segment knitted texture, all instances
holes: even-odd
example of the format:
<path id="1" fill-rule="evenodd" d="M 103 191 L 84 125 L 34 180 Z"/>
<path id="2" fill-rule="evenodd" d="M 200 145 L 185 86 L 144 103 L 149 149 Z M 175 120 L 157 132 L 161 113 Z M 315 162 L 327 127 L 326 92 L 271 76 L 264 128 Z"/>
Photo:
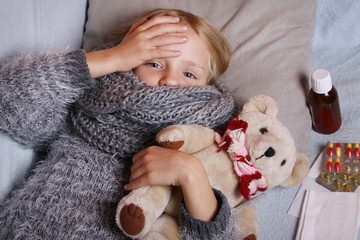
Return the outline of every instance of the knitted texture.
<path id="1" fill-rule="evenodd" d="M 123 187 L 128 181 L 130 172 L 131 156 L 140 149 L 153 143 L 154 136 L 158 129 L 174 123 L 197 123 L 212 127 L 216 127 L 231 118 L 234 111 L 234 102 L 227 90 L 220 90 L 215 87 L 195 88 L 152 88 L 139 82 L 132 72 L 112 74 L 96 80 L 91 79 L 83 50 L 67 53 L 59 53 L 23 56 L 9 60 L 0 65 L 0 130 L 27 146 L 48 150 L 45 160 L 39 162 L 26 182 L 9 196 L 0 206 L 0 239 L 126 239 L 125 235 L 117 228 L 115 221 L 115 212 L 118 201 L 126 194 Z M 203 223 L 203 230 L 212 232 L 217 236 L 229 236 L 222 229 L 232 229 L 233 222 L 229 221 L 221 228 L 212 228 L 211 225 L 220 223 Z M 219 202 L 219 216 L 231 215 L 226 202 Z M 194 229 L 187 219 L 182 219 L 181 229 Z M 195 239 L 192 231 L 183 231 L 184 239 Z M 178 97 L 173 99 L 165 94 L 169 91 Z M 186 209 L 182 208 L 182 217 L 187 218 Z M 217 196 L 220 200 L 224 196 L 219 192 Z M 115 98 L 109 97 L 109 88 Z M 163 100 L 158 96 L 164 94 Z"/>
<path id="2" fill-rule="evenodd" d="M 213 221 L 209 223 L 195 219 L 185 210 L 185 206 L 183 201 L 180 206 L 181 212 L 180 210 L 181 239 L 192 240 L 200 240 L 207 239 L 220 240 L 227 239 L 229 240 L 236 239 L 234 225 L 228 223 L 233 223 L 234 220 L 231 214 L 230 208 L 228 204 L 225 196 L 221 194 L 218 190 L 214 190 L 214 192 L 220 207 L 219 213 Z"/>
<path id="3" fill-rule="evenodd" d="M 117 153 L 124 157 L 130 157 L 135 153 L 148 146 L 155 144 L 155 134 L 166 126 L 174 124 L 198 124 L 215 129 L 230 119 L 234 113 L 234 103 L 232 95 L 225 87 L 217 88 L 213 86 L 199 87 L 152 87 L 139 81 L 136 75 L 130 71 L 125 73 L 115 73 L 102 78 L 92 90 L 86 92 L 84 96 L 72 110 L 71 115 L 74 127 L 81 136 L 104 152 L 113 154 Z"/>
<path id="4" fill-rule="evenodd" d="M 66 124 L 66 119 L 68 111 L 68 104 L 74 103 L 85 90 L 91 88 L 94 82 L 89 76 L 89 71 L 86 64 L 85 55 L 77 51 L 67 53 L 63 52 L 47 53 L 43 53 L 38 55 L 30 54 L 15 57 L 8 59 L 0 64 L 0 131 L 4 132 L 17 141 L 33 148 L 42 149 L 57 137 L 58 133 L 62 131 Z"/>
<path id="5" fill-rule="evenodd" d="M 250 157 L 245 146 L 245 135 L 248 125 L 248 123 L 242 120 L 239 120 L 239 114 L 235 119 L 229 122 L 224 134 L 221 138 L 215 138 L 220 148 L 219 150 L 223 149 L 227 151 L 230 157 L 233 161 L 234 169 L 239 178 L 240 191 L 246 200 L 249 200 L 251 195 L 255 195 L 259 191 L 265 191 L 267 188 L 267 184 L 265 179 L 262 175 L 253 165 Z"/>

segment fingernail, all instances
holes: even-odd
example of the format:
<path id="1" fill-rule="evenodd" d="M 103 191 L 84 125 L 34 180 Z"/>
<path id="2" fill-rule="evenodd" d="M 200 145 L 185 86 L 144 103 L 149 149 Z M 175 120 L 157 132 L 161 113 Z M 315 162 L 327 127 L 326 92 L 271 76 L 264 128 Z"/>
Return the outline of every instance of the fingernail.
<path id="1" fill-rule="evenodd" d="M 187 30 L 188 28 L 188 26 L 187 25 L 183 25 L 182 28 L 183 30 Z"/>
<path id="2" fill-rule="evenodd" d="M 174 22 L 179 22 L 180 20 L 180 18 L 178 17 L 174 17 Z"/>

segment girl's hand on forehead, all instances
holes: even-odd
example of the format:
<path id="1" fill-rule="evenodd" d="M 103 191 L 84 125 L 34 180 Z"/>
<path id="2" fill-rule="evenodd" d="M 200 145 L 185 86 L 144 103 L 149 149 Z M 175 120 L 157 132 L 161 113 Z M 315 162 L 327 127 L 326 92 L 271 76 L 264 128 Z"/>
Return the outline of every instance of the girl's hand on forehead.
<path id="1" fill-rule="evenodd" d="M 180 18 L 168 16 L 156 16 L 150 19 L 143 18 L 134 24 L 124 38 L 120 44 L 112 48 L 88 53 L 86 55 L 91 76 L 95 78 L 115 72 L 128 71 L 152 59 L 156 59 L 177 57 L 181 54 L 180 51 L 165 47 L 175 44 L 182 44 L 187 42 L 188 38 L 185 33 L 187 30 L 187 26 L 178 23 Z"/>
<path id="2" fill-rule="evenodd" d="M 179 51 L 165 48 L 170 45 L 186 43 L 188 39 L 184 33 L 187 31 L 187 26 L 179 23 L 179 18 L 170 16 L 156 16 L 150 19 L 143 18 L 134 24 L 129 31 L 120 44 L 113 48 L 112 49 L 112 55 L 118 71 L 127 71 L 132 69 L 147 61 L 153 59 L 175 57 L 179 56 L 181 54 Z"/>

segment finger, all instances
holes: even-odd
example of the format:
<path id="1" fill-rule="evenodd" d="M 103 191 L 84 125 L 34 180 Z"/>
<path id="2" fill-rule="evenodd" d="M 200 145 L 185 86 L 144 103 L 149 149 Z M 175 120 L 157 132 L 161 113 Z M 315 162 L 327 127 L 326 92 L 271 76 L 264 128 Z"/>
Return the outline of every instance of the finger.
<path id="1" fill-rule="evenodd" d="M 142 187 L 147 185 L 143 179 L 144 178 L 138 178 L 134 180 L 131 180 L 130 182 L 124 186 L 124 189 L 129 191 L 132 190 Z"/>
<path id="2" fill-rule="evenodd" d="M 151 44 L 156 47 L 160 47 L 169 45 L 178 44 L 183 44 L 187 42 L 188 41 L 188 37 L 187 36 L 183 36 L 167 34 L 165 35 L 163 35 L 155 37 L 152 39 L 151 40 Z"/>
<path id="3" fill-rule="evenodd" d="M 177 23 L 181 20 L 177 17 L 171 16 L 157 16 L 153 17 L 148 20 L 143 24 L 142 23 L 141 30 L 151 29 L 150 28 L 156 25 L 169 23 L 172 24 Z"/>
<path id="4" fill-rule="evenodd" d="M 130 190 L 138 188 L 149 185 L 157 185 L 161 184 L 161 178 L 159 181 L 159 175 L 153 172 L 151 172 L 145 171 L 145 173 L 133 178 L 130 178 L 130 182 L 125 186 L 124 186 L 126 190 Z"/>
<path id="5" fill-rule="evenodd" d="M 145 17 L 144 17 L 142 18 L 131 26 L 131 27 L 127 34 L 131 34 L 136 29 L 147 21 L 149 20 Z"/>
<path id="6" fill-rule="evenodd" d="M 141 169 L 145 169 L 144 162 L 142 157 L 137 157 L 136 159 L 134 155 L 133 159 L 133 163 L 130 170 L 131 170 L 131 174 L 130 179 L 133 179 L 143 174 L 146 171 Z"/>
<path id="7" fill-rule="evenodd" d="M 140 159 L 146 154 L 146 148 L 142 150 L 135 154 L 132 159 L 133 164 Z"/>
<path id="8" fill-rule="evenodd" d="M 171 58 L 177 57 L 181 55 L 181 52 L 177 50 L 166 49 L 162 49 L 156 48 L 158 49 L 154 49 L 149 52 L 149 55 L 148 59 L 152 59 Z"/>
<path id="9" fill-rule="evenodd" d="M 187 31 L 188 27 L 187 25 L 179 24 L 158 24 L 150 28 L 145 31 L 143 31 L 144 35 L 148 38 L 153 38 L 158 36 L 165 35 L 175 34 L 184 33 Z"/>
<path id="10" fill-rule="evenodd" d="M 137 161 L 134 162 L 131 168 L 131 173 L 130 180 L 132 180 L 137 178 L 147 173 L 152 171 L 152 161 L 148 161 L 145 159 L 142 158 Z"/>
<path id="11" fill-rule="evenodd" d="M 154 145 L 143 149 L 137 153 L 133 156 L 133 162 L 141 158 L 145 155 L 149 155 L 149 154 L 153 155 L 151 154 L 158 152 L 159 150 L 163 150 L 163 148 L 159 146 Z"/>
<path id="12" fill-rule="evenodd" d="M 138 168 L 133 171 L 133 169 L 131 172 L 130 181 L 133 181 L 144 175 L 148 173 L 149 172 L 145 169 L 147 168 L 141 167 Z"/>
<path id="13" fill-rule="evenodd" d="M 134 155 L 132 159 L 133 165 L 132 163 L 131 170 L 131 174 L 133 175 L 135 171 L 139 171 L 140 170 L 136 170 L 141 168 L 146 169 L 149 164 L 150 160 L 153 158 L 152 155 L 153 150 L 152 149 L 156 147 L 152 146 L 144 149 Z M 145 170 L 141 171 L 144 172 L 144 171 Z M 136 174 L 139 175 L 141 174 Z"/>

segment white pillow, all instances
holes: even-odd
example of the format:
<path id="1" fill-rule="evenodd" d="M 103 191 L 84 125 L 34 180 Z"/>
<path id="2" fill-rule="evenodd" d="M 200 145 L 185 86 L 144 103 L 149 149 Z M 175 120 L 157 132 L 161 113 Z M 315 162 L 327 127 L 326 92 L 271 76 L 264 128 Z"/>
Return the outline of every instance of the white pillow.
<path id="1" fill-rule="evenodd" d="M 109 0 L 105 1 L 89 0 L 88 15 L 83 41 L 83 46 L 87 51 L 103 43 L 102 39 L 108 31 L 117 25 L 132 20 L 145 10 L 156 8 L 177 8 L 192 12 L 206 19 L 223 32 L 228 38 L 231 44 L 233 52 L 233 58 L 230 68 L 221 78 L 233 91 L 237 101 L 241 106 L 250 98 L 259 94 L 269 95 L 275 99 L 279 108 L 278 118 L 289 128 L 296 143 L 298 152 L 302 152 L 309 156 L 311 155 L 311 142 L 310 138 L 311 120 L 306 101 L 310 72 L 311 46 L 316 10 L 316 0 L 291 1 L 275 0 L 270 1 L 266 0 L 247 1 L 243 0 L 228 0 L 224 1 L 214 0 L 131 0 Z"/>

